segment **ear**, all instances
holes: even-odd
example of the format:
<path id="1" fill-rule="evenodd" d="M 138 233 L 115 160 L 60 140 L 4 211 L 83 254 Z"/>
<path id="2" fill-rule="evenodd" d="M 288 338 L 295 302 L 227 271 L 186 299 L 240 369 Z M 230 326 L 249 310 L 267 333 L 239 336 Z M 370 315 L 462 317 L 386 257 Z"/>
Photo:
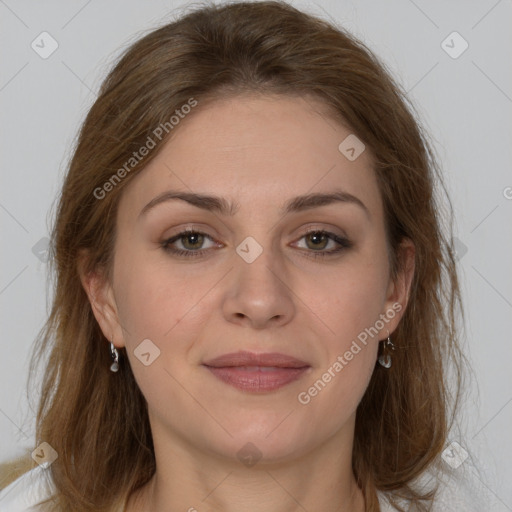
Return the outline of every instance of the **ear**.
<path id="1" fill-rule="evenodd" d="M 394 280 L 391 276 L 387 291 L 383 314 L 389 319 L 382 333 L 387 336 L 388 330 L 390 335 L 397 327 L 406 309 L 409 299 L 415 268 L 415 245 L 409 238 L 405 238 L 400 244 L 397 255 L 399 262 L 398 274 Z"/>
<path id="2" fill-rule="evenodd" d="M 107 340 L 112 341 L 117 348 L 125 346 L 123 332 L 119 320 L 117 304 L 116 303 L 112 285 L 106 273 L 99 270 L 88 270 L 88 260 L 89 256 L 86 252 L 82 252 L 79 257 L 78 269 L 82 285 L 88 297 L 94 315 L 103 333 Z"/>

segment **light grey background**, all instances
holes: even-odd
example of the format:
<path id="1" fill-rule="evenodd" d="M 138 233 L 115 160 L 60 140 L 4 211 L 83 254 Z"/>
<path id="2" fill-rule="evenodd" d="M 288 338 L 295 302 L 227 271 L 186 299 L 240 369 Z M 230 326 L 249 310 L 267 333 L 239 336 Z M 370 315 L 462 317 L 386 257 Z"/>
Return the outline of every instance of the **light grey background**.
<path id="1" fill-rule="evenodd" d="M 386 63 L 409 94 L 432 137 L 441 160 L 455 210 L 463 292 L 467 317 L 467 348 L 477 379 L 465 411 L 466 438 L 457 439 L 470 456 L 463 464 L 478 469 L 491 497 L 488 511 L 512 511 L 512 341 L 512 174 L 511 170 L 512 150 L 512 4 L 511 0 L 453 1 L 400 0 L 378 1 L 319 1 L 315 3 L 303 1 L 290 3 L 342 24 L 365 42 Z M 156 1 L 26 1 L 0 0 L 0 45 L 3 57 L 0 65 L 1 151 L 2 161 L 0 207 L 2 262 L 0 269 L 1 352 L 0 363 L 0 461 L 33 449 L 33 412 L 28 408 L 25 392 L 29 352 L 34 339 L 46 316 L 46 265 L 44 259 L 44 239 L 48 233 L 49 212 L 57 194 L 76 132 L 109 66 L 120 50 L 149 30 L 172 18 L 174 10 L 187 2 Z M 31 48 L 32 41 L 48 50 L 50 40 L 40 41 L 44 30 L 58 42 L 58 49 L 45 60 Z M 470 46 L 458 58 L 453 57 L 465 44 L 458 36 L 446 37 L 456 30 Z"/>

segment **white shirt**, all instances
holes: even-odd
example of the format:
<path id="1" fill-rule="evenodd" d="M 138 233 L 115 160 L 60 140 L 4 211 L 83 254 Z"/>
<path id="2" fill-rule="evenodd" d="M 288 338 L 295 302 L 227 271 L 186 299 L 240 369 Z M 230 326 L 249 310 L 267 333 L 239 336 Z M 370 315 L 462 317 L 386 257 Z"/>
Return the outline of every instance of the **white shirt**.
<path id="1" fill-rule="evenodd" d="M 38 466 L 23 475 L 0 492 L 0 512 L 39 512 L 43 509 L 35 506 L 41 501 L 49 497 L 54 489 L 48 472 L 43 468 Z M 436 500 L 433 510 L 441 512 L 483 512 L 482 505 L 477 503 L 474 495 L 467 486 L 463 489 L 450 485 L 445 487 Z M 381 512 L 395 512 L 395 508 L 388 504 L 385 493 L 379 493 L 379 499 L 381 506 Z M 452 478 L 451 483 L 455 482 Z"/>
<path id="2" fill-rule="evenodd" d="M 33 508 L 36 504 L 50 496 L 53 491 L 53 486 L 48 478 L 48 474 L 44 468 L 39 466 L 24 474 L 1 491 L 0 492 L 0 512 L 35 512 L 39 508 Z"/>

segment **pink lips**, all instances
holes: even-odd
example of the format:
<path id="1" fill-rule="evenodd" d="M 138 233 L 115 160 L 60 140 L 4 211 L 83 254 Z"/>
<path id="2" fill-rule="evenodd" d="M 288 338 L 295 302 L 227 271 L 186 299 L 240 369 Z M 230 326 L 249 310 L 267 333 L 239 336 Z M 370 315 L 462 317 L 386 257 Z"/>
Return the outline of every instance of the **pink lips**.
<path id="1" fill-rule="evenodd" d="M 310 367 L 308 363 L 280 353 L 274 353 L 256 354 L 244 351 L 226 354 L 208 361 L 203 364 L 218 378 L 228 384 L 242 390 L 253 392 L 266 392 L 276 390 L 301 377 Z"/>

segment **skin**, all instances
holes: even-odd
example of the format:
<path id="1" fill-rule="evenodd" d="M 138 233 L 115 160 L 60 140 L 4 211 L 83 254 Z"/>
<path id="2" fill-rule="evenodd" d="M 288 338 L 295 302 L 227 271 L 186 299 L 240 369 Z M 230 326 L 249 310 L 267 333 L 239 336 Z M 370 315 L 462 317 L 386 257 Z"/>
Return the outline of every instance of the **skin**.
<path id="1" fill-rule="evenodd" d="M 179 126 L 158 156 L 125 188 L 119 205 L 112 281 L 97 273 L 81 276 L 102 331 L 118 348 L 125 347 L 136 379 L 147 401 L 157 463 L 156 475 L 128 502 L 127 511 L 297 511 L 301 510 L 364 511 L 364 499 L 354 480 L 351 463 L 356 409 L 374 372 L 379 341 L 392 334 L 405 310 L 414 269 L 414 245 L 407 240 L 400 254 L 407 266 L 395 281 L 390 278 L 382 203 L 368 147 L 355 161 L 349 161 L 337 147 L 352 131 L 329 118 L 321 104 L 310 98 L 243 95 L 198 106 Z M 210 358 L 244 349 L 255 353 L 279 352 L 297 357 L 312 366 L 305 376 L 275 391 L 255 395 L 226 385 L 201 365 Z M 369 328 L 397 302 L 403 307 L 306 406 L 296 398 L 318 380 L 365 328 Z M 218 195 L 239 204 L 233 217 L 200 209 L 180 200 L 163 202 L 139 217 L 142 208 L 164 191 L 172 190 Z M 362 200 L 370 214 L 355 204 L 340 202 L 285 215 L 279 209 L 287 200 L 308 193 L 330 192 L 340 188 Z M 213 237 L 200 242 L 184 237 L 173 243 L 173 247 L 191 251 L 205 249 L 205 254 L 194 259 L 167 253 L 160 244 L 190 226 Z M 339 247 L 335 240 L 315 241 L 305 233 L 323 229 L 348 238 L 354 245 L 332 256 L 313 258 L 313 254 Z M 249 264 L 236 253 L 236 247 L 249 235 L 263 248 L 262 254 Z M 160 349 L 160 356 L 146 367 L 133 353 L 143 339 L 149 339 Z M 243 464 L 236 455 L 250 441 L 262 456 L 252 468 Z"/>

